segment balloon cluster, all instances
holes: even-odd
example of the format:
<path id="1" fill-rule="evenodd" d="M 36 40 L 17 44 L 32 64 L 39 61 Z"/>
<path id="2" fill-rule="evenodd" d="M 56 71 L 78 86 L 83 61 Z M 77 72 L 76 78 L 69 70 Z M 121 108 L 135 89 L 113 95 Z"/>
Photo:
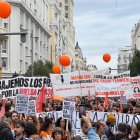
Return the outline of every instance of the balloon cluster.
<path id="1" fill-rule="evenodd" d="M 70 65 L 71 61 L 70 62 L 70 57 L 67 55 L 61 55 L 59 58 L 59 63 L 63 66 L 65 67 Z M 61 71 L 59 66 L 58 65 L 54 65 L 52 68 L 52 72 L 55 74 L 60 74 L 60 70 Z"/>

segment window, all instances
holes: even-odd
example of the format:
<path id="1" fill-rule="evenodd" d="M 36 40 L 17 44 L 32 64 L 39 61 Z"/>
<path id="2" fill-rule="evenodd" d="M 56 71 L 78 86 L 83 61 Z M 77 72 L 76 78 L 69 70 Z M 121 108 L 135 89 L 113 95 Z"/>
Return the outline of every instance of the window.
<path id="1" fill-rule="evenodd" d="M 60 7 L 62 7 L 62 3 L 60 1 L 59 6 Z"/>
<path id="2" fill-rule="evenodd" d="M 27 71 L 28 67 L 28 62 L 26 62 L 25 64 L 25 68 Z"/>
<path id="3" fill-rule="evenodd" d="M 2 58 L 2 67 L 6 68 L 7 66 L 7 58 Z"/>
<path id="4" fill-rule="evenodd" d="M 68 11 L 68 6 L 65 6 L 65 10 Z"/>
<path id="5" fill-rule="evenodd" d="M 65 13 L 65 18 L 68 18 L 68 13 Z"/>
<path id="6" fill-rule="evenodd" d="M 68 3 L 68 0 L 65 0 L 65 3 Z"/>
<path id="7" fill-rule="evenodd" d="M 8 29 L 8 23 L 4 23 L 4 28 L 7 29 Z"/>
<path id="8" fill-rule="evenodd" d="M 2 46 L 2 53 L 6 53 L 7 52 L 8 42 L 7 40 L 4 40 L 4 42 Z"/>

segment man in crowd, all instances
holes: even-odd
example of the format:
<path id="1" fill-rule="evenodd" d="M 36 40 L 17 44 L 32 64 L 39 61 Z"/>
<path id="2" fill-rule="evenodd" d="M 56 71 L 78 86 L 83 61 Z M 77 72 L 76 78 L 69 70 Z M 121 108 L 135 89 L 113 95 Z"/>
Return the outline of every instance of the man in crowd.
<path id="1" fill-rule="evenodd" d="M 113 131 L 112 133 L 112 128 L 113 128 L 116 122 L 116 119 L 114 115 L 113 114 L 109 114 L 107 118 L 105 132 L 106 136 L 108 139 L 112 139 L 114 136 Z"/>
<path id="2" fill-rule="evenodd" d="M 16 140 L 24 140 L 24 132 L 25 126 L 24 122 L 20 120 L 16 120 L 14 123 L 14 132 Z"/>

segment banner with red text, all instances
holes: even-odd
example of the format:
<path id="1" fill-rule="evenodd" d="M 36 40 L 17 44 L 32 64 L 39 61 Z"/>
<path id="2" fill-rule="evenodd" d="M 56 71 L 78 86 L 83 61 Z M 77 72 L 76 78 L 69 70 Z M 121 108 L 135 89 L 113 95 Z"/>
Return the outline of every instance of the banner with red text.
<path id="1" fill-rule="evenodd" d="M 75 71 L 75 72 L 63 74 L 50 74 L 51 79 L 54 93 L 56 95 L 64 97 L 75 96 L 87 96 L 90 89 L 90 91 L 91 95 L 95 94 L 95 88 L 93 80 L 93 72 L 81 71 Z"/>
<path id="2" fill-rule="evenodd" d="M 115 75 L 106 75 L 94 74 L 94 79 L 96 90 L 96 96 L 99 97 L 105 97 L 106 94 L 108 94 L 108 97 L 113 97 L 120 96 L 124 95 L 127 96 L 128 99 L 130 95 L 130 73 L 129 71 L 127 72 Z"/>
<path id="3" fill-rule="evenodd" d="M 17 77 L 15 78 L 5 79 L 1 79 L 0 82 L 0 94 L 1 94 L 3 99 L 6 98 L 12 98 L 16 97 L 17 94 L 23 94 L 35 96 L 38 95 L 39 91 L 42 87 L 44 84 L 45 88 L 45 92 L 47 96 L 52 96 L 53 91 L 52 88 L 50 79 L 46 77 Z"/>
<path id="4" fill-rule="evenodd" d="M 140 76 L 136 77 L 131 77 L 131 90 L 133 94 L 132 93 L 132 98 L 136 98 L 134 99 L 139 98 L 140 100 Z"/>

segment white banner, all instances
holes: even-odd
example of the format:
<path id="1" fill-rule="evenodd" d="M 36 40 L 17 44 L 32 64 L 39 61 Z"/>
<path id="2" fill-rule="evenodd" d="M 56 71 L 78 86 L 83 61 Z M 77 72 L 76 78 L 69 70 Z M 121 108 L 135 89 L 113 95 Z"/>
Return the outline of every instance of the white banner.
<path id="1" fill-rule="evenodd" d="M 127 72 L 115 75 L 102 75 L 94 74 L 94 79 L 96 90 L 96 96 L 99 97 L 105 97 L 106 95 L 107 92 L 108 94 L 108 96 L 111 97 L 120 96 L 124 95 L 128 97 L 127 98 L 129 98 L 128 96 L 130 95 L 130 73 L 129 71 Z"/>
<path id="2" fill-rule="evenodd" d="M 136 77 L 131 77 L 131 86 L 132 98 L 139 99 L 140 99 L 140 76 Z"/>
<path id="3" fill-rule="evenodd" d="M 91 95 L 95 94 L 95 88 L 93 80 L 93 72 L 78 71 L 74 72 L 65 74 L 50 74 L 51 79 L 54 92 L 54 94 L 60 96 L 64 97 L 77 96 L 87 96 L 88 94 L 89 89 L 91 94 Z"/>
<path id="4" fill-rule="evenodd" d="M 45 77 L 15 77 L 17 78 L 5 79 L 1 79 L 0 82 L 0 93 L 2 96 L 2 98 L 12 98 L 16 97 L 17 94 L 25 94 L 35 96 L 39 93 L 39 91 L 42 87 L 44 84 L 46 94 L 49 96 L 51 96 L 53 92 L 52 91 L 51 82 L 49 78 Z"/>
<path id="5" fill-rule="evenodd" d="M 138 122 L 140 121 L 140 115 L 127 114 L 117 113 L 113 113 L 115 116 L 116 120 L 116 124 L 114 128 L 115 131 L 119 123 L 123 123 L 128 124 L 131 126 L 132 126 Z M 78 133 L 81 127 L 80 128 L 80 123 L 79 112 L 75 111 L 73 111 L 72 119 L 71 121 L 72 125 L 72 129 L 75 135 Z M 91 120 L 94 122 L 96 122 L 100 120 L 106 121 L 107 119 L 107 115 L 111 113 L 107 112 L 89 112 Z M 58 121 L 56 120 L 60 117 L 62 117 L 63 113 L 62 111 L 54 111 L 56 112 L 51 112 L 37 113 L 37 117 L 41 117 L 44 118 L 46 116 L 50 118 L 53 118 L 55 122 L 56 121 Z"/>

